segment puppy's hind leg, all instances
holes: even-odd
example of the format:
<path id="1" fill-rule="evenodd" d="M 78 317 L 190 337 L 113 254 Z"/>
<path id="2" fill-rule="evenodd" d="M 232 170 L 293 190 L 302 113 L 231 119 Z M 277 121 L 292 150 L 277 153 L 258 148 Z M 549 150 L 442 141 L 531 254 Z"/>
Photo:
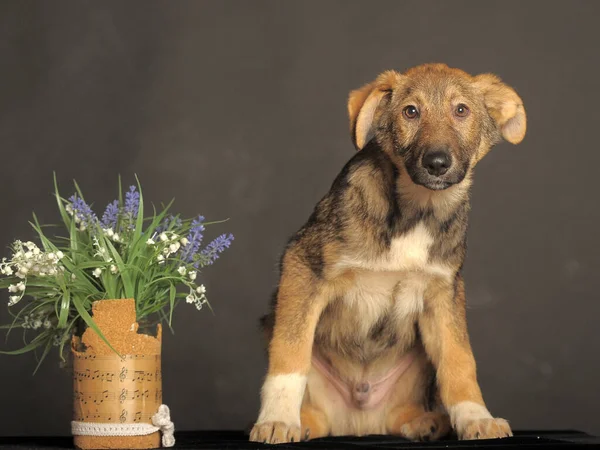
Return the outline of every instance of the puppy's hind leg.
<path id="1" fill-rule="evenodd" d="M 330 433 L 330 423 L 325 413 L 310 405 L 304 404 L 301 410 L 301 440 L 308 440 L 328 436 Z"/>
<path id="2" fill-rule="evenodd" d="M 449 416 L 444 411 L 427 411 L 420 405 L 407 405 L 395 409 L 389 414 L 388 425 L 388 433 L 396 435 L 400 435 L 414 441 L 427 441 L 440 439 L 448 434 L 451 428 Z"/>

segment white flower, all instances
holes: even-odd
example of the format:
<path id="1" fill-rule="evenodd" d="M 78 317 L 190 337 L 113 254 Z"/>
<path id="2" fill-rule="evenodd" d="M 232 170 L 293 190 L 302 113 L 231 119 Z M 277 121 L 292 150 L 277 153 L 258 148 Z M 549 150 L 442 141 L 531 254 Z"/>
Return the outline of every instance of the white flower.
<path id="1" fill-rule="evenodd" d="M 108 228 L 103 230 L 108 237 L 113 237 L 115 233 L 114 232 L 112 228 Z"/>
<path id="2" fill-rule="evenodd" d="M 25 274 L 20 271 L 19 270 L 16 274 L 16 276 L 22 279 L 26 278 L 26 274 Z"/>
<path id="3" fill-rule="evenodd" d="M 189 277 L 191 281 L 194 281 L 196 279 L 197 273 L 196 271 L 190 271 L 188 274 Z"/>
<path id="4" fill-rule="evenodd" d="M 177 252 L 180 247 L 180 244 L 176 242 L 177 243 L 170 244 L 169 248 L 171 253 L 173 253 Z"/>
<path id="5" fill-rule="evenodd" d="M 32 250 L 33 255 L 39 255 L 40 253 L 40 249 L 36 247 Z"/>
<path id="6" fill-rule="evenodd" d="M 158 260 L 159 264 L 164 264 L 165 259 L 163 255 L 158 255 L 157 258 L 157 262 Z"/>
<path id="7" fill-rule="evenodd" d="M 8 290 L 11 293 L 16 293 L 18 290 L 17 285 L 11 285 L 13 284 L 9 285 Z"/>
<path id="8" fill-rule="evenodd" d="M 21 267 L 19 270 L 20 273 L 24 275 L 26 275 L 28 273 L 29 269 L 26 267 Z M 17 274 L 18 276 L 18 273 Z"/>
<path id="9" fill-rule="evenodd" d="M 118 273 L 118 269 L 116 265 L 111 265 L 110 268 L 111 273 L 115 274 Z"/>
<path id="10" fill-rule="evenodd" d="M 121 239 L 118 234 L 119 233 L 114 233 L 114 236 L 113 234 L 112 239 L 116 242 L 120 242 L 121 240 Z"/>
<path id="11" fill-rule="evenodd" d="M 30 250 L 32 250 L 37 247 L 36 244 L 31 241 L 28 241 L 23 244 Z"/>
<path id="12" fill-rule="evenodd" d="M 50 268 L 50 270 L 48 272 L 49 275 L 54 275 L 58 272 L 53 268 Z"/>
<path id="13" fill-rule="evenodd" d="M 39 319 L 33 320 L 32 327 L 34 330 L 40 328 L 42 325 L 42 321 Z"/>
<path id="14" fill-rule="evenodd" d="M 59 251 L 57 251 L 56 254 L 57 259 L 59 260 L 63 258 L 64 256 L 63 252 Z"/>
<path id="15" fill-rule="evenodd" d="M 168 256 L 170 253 L 170 251 L 168 247 L 167 247 L 163 249 L 163 254 Z"/>
<path id="16" fill-rule="evenodd" d="M 173 233 L 171 235 L 171 240 L 177 240 L 179 236 L 177 234 Z"/>
<path id="17" fill-rule="evenodd" d="M 52 326 L 52 322 L 51 324 L 50 320 L 46 319 L 43 323 L 44 328 L 47 329 L 51 328 Z"/>
<path id="18" fill-rule="evenodd" d="M 53 260 L 57 259 L 56 258 L 56 255 L 55 254 L 51 252 L 52 253 L 50 253 L 47 255 L 48 259 Z"/>
<path id="19" fill-rule="evenodd" d="M 147 240 L 146 243 L 148 245 L 154 245 L 156 242 L 151 238 Z"/>
<path id="20" fill-rule="evenodd" d="M 189 240 L 185 237 L 180 240 L 181 245 L 186 246 L 189 244 Z"/>
<path id="21" fill-rule="evenodd" d="M 6 266 L 4 269 L 4 273 L 9 276 L 13 274 L 13 271 L 11 267 L 10 266 Z"/>
<path id="22" fill-rule="evenodd" d="M 25 287 L 25 283 L 21 282 L 19 282 L 16 286 L 17 289 L 22 292 L 23 291 L 25 291 L 26 285 Z"/>
<path id="23" fill-rule="evenodd" d="M 65 208 L 66 211 L 71 215 L 73 215 L 73 210 L 71 205 L 69 204 L 67 204 Z"/>
<path id="24" fill-rule="evenodd" d="M 186 296 L 186 302 L 191 304 L 196 302 L 196 299 L 194 295 L 190 294 L 191 295 Z"/>
<path id="25" fill-rule="evenodd" d="M 39 276 L 44 277 L 46 276 L 46 273 L 44 272 L 39 272 Z"/>
<path id="26" fill-rule="evenodd" d="M 29 259 L 31 259 L 33 256 L 33 252 L 31 251 L 29 251 L 24 254 L 24 258 Z"/>
<path id="27" fill-rule="evenodd" d="M 91 273 L 97 278 L 99 278 L 100 277 L 102 273 L 102 269 L 101 268 L 97 268 Z"/>
<path id="28" fill-rule="evenodd" d="M 77 278 L 75 274 L 73 274 L 75 273 L 71 274 L 71 279 L 74 280 Z"/>
<path id="29" fill-rule="evenodd" d="M 168 238 L 167 234 L 163 232 L 163 233 L 160 234 L 160 240 L 164 242 L 168 240 Z"/>
<path id="30" fill-rule="evenodd" d="M 20 300 L 20 296 L 10 296 L 8 305 L 11 306 L 15 305 Z"/>
<path id="31" fill-rule="evenodd" d="M 184 266 L 180 266 L 178 269 L 178 273 L 183 276 L 186 275 L 187 271 L 187 270 Z"/>
<path id="32" fill-rule="evenodd" d="M 204 285 L 201 285 L 197 287 L 196 292 L 199 294 L 204 294 L 206 293 L 206 289 Z"/>

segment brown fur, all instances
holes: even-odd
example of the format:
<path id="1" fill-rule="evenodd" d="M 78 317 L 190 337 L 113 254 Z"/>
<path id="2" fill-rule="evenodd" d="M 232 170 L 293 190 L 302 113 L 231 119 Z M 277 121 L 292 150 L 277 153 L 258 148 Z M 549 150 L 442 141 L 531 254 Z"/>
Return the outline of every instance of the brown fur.
<path id="1" fill-rule="evenodd" d="M 307 222 L 289 242 L 281 262 L 281 278 L 270 315 L 262 321 L 269 341 L 269 380 L 285 374 L 307 376 L 301 411 L 278 414 L 276 404 L 263 402 L 262 415 L 276 418 L 256 423 L 250 439 L 274 443 L 328 435 L 384 433 L 399 434 L 419 440 L 440 438 L 450 430 L 449 412 L 460 438 L 499 437 L 510 434 L 510 429 L 503 419 L 473 418 L 462 405 L 484 408 L 466 326 L 464 284 L 460 275 L 465 255 L 470 186 L 474 165 L 502 138 L 515 144 L 523 139 L 526 126 L 525 110 L 518 94 L 492 74 L 473 76 L 442 64 L 427 64 L 401 73 L 385 71 L 376 80 L 350 93 L 348 108 L 353 142 L 360 152 L 346 165 Z M 336 392 L 310 362 L 314 353 L 320 354 L 349 385 L 385 375 L 409 352 L 417 354 L 416 360 L 398 380 L 382 406 L 367 411 L 345 406 Z M 452 165 L 445 174 L 436 177 L 426 170 L 423 155 L 439 148 L 451 156 Z M 287 398 L 289 392 L 272 393 L 265 383 L 262 396 Z M 418 118 L 410 118 L 404 113 L 410 104 L 418 108 Z M 460 104 L 469 107 L 467 117 L 459 116 Z"/>

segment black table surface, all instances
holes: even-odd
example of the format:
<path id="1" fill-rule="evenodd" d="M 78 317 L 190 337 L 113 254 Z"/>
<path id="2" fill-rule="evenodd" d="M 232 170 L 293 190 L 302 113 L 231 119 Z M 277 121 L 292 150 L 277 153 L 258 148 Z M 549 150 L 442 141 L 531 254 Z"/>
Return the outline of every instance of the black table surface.
<path id="1" fill-rule="evenodd" d="M 516 431 L 514 437 L 502 439 L 470 441 L 459 441 L 451 438 L 441 441 L 416 443 L 392 436 L 343 437 L 325 438 L 291 444 L 267 445 L 248 442 L 247 434 L 240 431 L 215 431 L 175 432 L 176 444 L 174 449 L 259 449 L 266 448 L 289 449 L 351 449 L 355 450 L 396 449 L 438 449 L 442 448 L 457 449 L 471 449 L 478 448 L 501 449 L 505 448 L 532 449 L 553 448 L 557 447 L 568 448 L 575 447 L 600 448 L 600 438 L 579 431 L 565 430 L 558 431 Z M 9 437 L 0 439 L 0 449 L 73 449 L 72 437 Z"/>

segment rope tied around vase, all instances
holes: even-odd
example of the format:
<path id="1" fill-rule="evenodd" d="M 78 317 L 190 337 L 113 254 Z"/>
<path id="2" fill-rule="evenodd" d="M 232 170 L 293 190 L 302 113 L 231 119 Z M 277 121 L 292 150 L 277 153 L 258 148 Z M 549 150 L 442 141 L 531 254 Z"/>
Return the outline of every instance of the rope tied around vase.
<path id="1" fill-rule="evenodd" d="M 151 434 L 158 431 L 162 432 L 162 445 L 165 447 L 171 447 L 175 445 L 174 430 L 174 424 L 170 418 L 170 411 L 167 405 L 160 405 L 157 413 L 152 416 L 152 424 L 144 423 L 130 423 L 120 424 L 71 421 L 71 429 L 73 435 L 89 436 L 139 436 Z"/>

